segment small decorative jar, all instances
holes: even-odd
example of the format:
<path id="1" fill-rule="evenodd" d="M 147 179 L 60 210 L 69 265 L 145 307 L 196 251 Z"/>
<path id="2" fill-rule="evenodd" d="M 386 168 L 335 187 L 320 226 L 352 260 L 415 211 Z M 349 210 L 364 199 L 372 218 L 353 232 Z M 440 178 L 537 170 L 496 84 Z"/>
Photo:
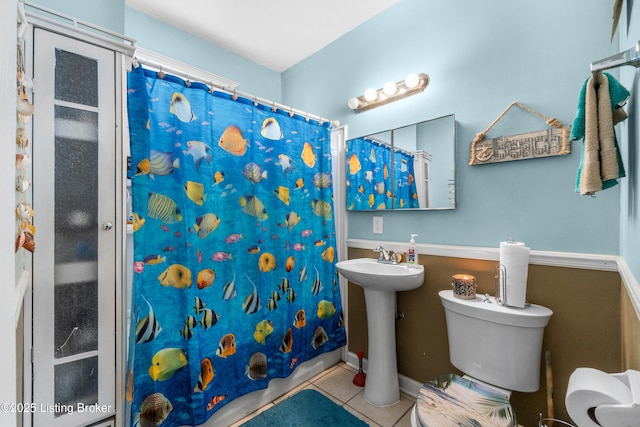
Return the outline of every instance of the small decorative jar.
<path id="1" fill-rule="evenodd" d="M 476 298 L 476 281 L 475 277 L 470 275 L 464 274 L 457 274 L 452 276 L 453 296 L 460 299 L 469 300 Z"/>

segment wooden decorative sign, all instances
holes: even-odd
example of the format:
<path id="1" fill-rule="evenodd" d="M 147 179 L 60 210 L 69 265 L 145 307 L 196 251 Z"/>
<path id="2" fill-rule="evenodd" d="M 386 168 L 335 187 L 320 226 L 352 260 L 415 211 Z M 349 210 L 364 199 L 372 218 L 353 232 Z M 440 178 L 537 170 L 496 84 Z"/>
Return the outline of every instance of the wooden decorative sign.
<path id="1" fill-rule="evenodd" d="M 569 154 L 571 149 L 570 134 L 570 126 L 564 126 L 561 121 L 546 116 L 518 102 L 513 102 L 482 132 L 478 133 L 470 145 L 470 165 L 484 164 L 544 157 Z M 547 130 L 516 135 L 499 137 L 494 139 L 485 140 L 486 135 L 493 126 L 514 106 L 518 106 L 524 110 L 541 118 L 551 127 Z"/>
<path id="2" fill-rule="evenodd" d="M 492 139 L 488 139 L 472 143 L 471 149 L 475 162 L 471 164 L 485 164 L 553 156 L 564 155 L 570 153 L 570 144 L 566 143 L 570 130 L 570 126 L 566 126 L 561 128 L 551 128 L 544 130 L 509 136 L 504 136 Z"/>

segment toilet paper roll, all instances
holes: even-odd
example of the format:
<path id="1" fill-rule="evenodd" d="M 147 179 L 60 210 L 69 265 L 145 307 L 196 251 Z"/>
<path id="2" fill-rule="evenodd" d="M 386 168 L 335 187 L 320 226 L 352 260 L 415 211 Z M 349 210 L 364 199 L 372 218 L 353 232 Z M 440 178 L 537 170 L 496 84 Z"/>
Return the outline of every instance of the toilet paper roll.
<path id="1" fill-rule="evenodd" d="M 509 306 L 524 308 L 525 307 L 529 257 L 530 253 L 530 248 L 526 247 L 523 242 L 516 242 L 510 241 L 500 243 L 500 263 L 504 268 L 506 276 L 504 294 L 502 298 Z"/>
<path id="2" fill-rule="evenodd" d="M 632 399 L 631 391 L 623 382 L 612 376 L 596 369 L 588 368 L 578 368 L 571 375 L 569 380 L 565 404 L 568 413 L 575 424 L 580 427 L 601 427 L 596 418 L 595 410 L 598 406 L 606 404 L 621 404 L 630 403 Z"/>

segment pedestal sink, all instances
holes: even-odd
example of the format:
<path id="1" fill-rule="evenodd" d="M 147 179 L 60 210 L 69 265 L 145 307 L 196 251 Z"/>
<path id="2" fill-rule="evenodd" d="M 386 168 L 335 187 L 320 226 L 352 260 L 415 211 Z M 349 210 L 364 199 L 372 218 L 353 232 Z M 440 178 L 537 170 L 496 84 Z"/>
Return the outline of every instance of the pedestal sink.
<path id="1" fill-rule="evenodd" d="M 423 284 L 424 274 L 424 268 L 421 264 L 411 269 L 405 264 L 385 264 L 369 258 L 361 258 L 338 262 L 336 266 L 340 274 L 350 281 L 364 288 L 368 330 L 368 366 L 364 392 L 364 397 L 366 401 L 375 406 L 390 406 L 400 401 L 400 394 L 397 367 L 395 331 L 396 303 L 396 291 L 405 291 L 418 288 Z"/>

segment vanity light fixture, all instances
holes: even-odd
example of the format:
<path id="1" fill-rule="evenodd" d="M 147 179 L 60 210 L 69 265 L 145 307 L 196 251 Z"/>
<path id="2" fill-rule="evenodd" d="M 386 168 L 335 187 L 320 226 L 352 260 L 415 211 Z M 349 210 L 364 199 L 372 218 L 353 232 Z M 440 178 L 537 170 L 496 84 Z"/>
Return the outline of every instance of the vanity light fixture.
<path id="1" fill-rule="evenodd" d="M 411 73 L 403 80 L 395 83 L 391 82 L 384 83 L 383 88 L 377 89 L 370 88 L 366 90 L 364 94 L 358 97 L 354 97 L 348 100 L 348 107 L 359 113 L 421 92 L 426 88 L 429 83 L 429 76 L 423 73 L 417 74 Z"/>

